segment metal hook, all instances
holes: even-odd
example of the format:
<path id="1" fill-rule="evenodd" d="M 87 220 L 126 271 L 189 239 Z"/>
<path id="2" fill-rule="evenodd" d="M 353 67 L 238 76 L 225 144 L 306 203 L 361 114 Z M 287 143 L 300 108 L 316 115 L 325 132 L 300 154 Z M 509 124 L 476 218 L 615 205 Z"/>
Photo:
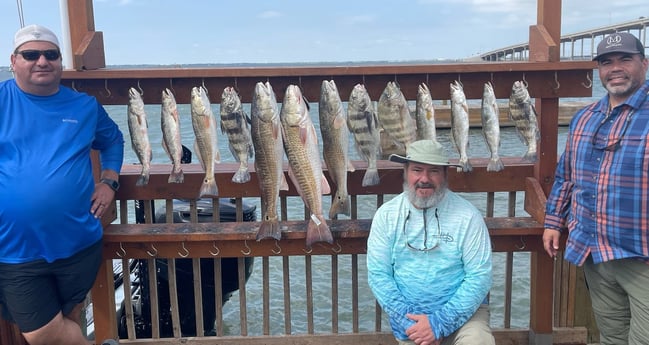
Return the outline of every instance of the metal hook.
<path id="1" fill-rule="evenodd" d="M 337 247 L 336 248 L 332 247 L 332 251 L 336 254 L 340 253 L 342 250 L 342 248 L 339 242 L 336 242 Z"/>
<path id="2" fill-rule="evenodd" d="M 173 85 L 173 80 L 171 77 L 169 80 L 170 86 L 170 90 L 171 90 L 174 95 L 175 93 L 175 91 Z"/>
<path id="3" fill-rule="evenodd" d="M 521 245 L 520 246 L 518 245 L 514 245 L 516 249 L 520 250 L 524 250 L 526 246 L 526 244 L 522 236 L 520 237 L 520 241 Z"/>
<path id="4" fill-rule="evenodd" d="M 180 252 L 178 252 L 179 255 L 184 258 L 188 256 L 189 256 L 189 250 L 185 247 L 185 243 L 183 241 L 182 244 L 182 248 L 185 252 L 185 254 L 184 254 Z"/>
<path id="5" fill-rule="evenodd" d="M 430 85 L 429 84 L 429 75 L 427 72 L 426 77 L 426 86 Z"/>
<path id="6" fill-rule="evenodd" d="M 152 252 L 148 250 L 146 251 L 149 256 L 154 257 L 157 255 L 158 251 L 156 247 L 153 245 L 155 244 L 151 244 L 151 248 L 153 249 L 153 252 Z"/>
<path id="7" fill-rule="evenodd" d="M 244 240 L 244 244 L 245 250 L 246 251 L 242 250 L 241 249 L 241 253 L 245 255 L 246 255 L 246 256 L 251 254 L 251 249 L 247 243 L 247 240 Z"/>
<path id="8" fill-rule="evenodd" d="M 280 246 L 279 245 L 279 241 L 277 240 L 275 240 L 275 246 L 277 249 L 278 250 L 272 249 L 271 250 L 274 254 L 279 255 L 281 252 L 282 251 Z"/>
<path id="9" fill-rule="evenodd" d="M 212 252 L 212 250 L 209 250 L 209 253 L 213 256 L 218 256 L 220 252 L 220 249 L 216 246 L 216 242 L 213 242 L 213 248 L 216 249 L 216 252 Z"/>
<path id="10" fill-rule="evenodd" d="M 490 81 L 493 86 L 494 83 L 494 74 L 492 71 L 490 74 Z"/>
<path id="11" fill-rule="evenodd" d="M 303 252 L 307 254 L 311 254 L 312 252 L 312 247 L 309 247 L 308 250 L 303 249 Z"/>
<path id="12" fill-rule="evenodd" d="M 202 87 L 205 91 L 206 95 L 210 95 L 209 94 L 207 87 L 205 85 L 205 81 L 203 77 L 202 79 L 201 87 L 202 85 Z"/>
<path id="13" fill-rule="evenodd" d="M 120 257 L 120 258 L 125 256 L 126 255 L 126 251 L 123 246 L 122 242 L 120 242 L 120 246 L 121 254 L 118 250 L 116 253 L 117 256 Z"/>
<path id="14" fill-rule="evenodd" d="M 525 73 L 523 73 L 522 80 L 523 84 L 525 88 L 528 88 L 528 82 L 526 80 Z"/>
<path id="15" fill-rule="evenodd" d="M 143 88 L 142 90 L 140 83 L 140 80 L 137 81 L 137 85 L 140 95 L 143 96 L 144 94 Z"/>
<path id="16" fill-rule="evenodd" d="M 108 79 L 105 79 L 105 83 L 104 84 L 105 90 L 107 93 L 107 94 L 106 98 L 110 98 L 112 95 L 112 94 L 110 90 L 107 85 L 108 85 Z"/>
<path id="17" fill-rule="evenodd" d="M 302 78 L 300 75 L 298 78 L 298 85 L 300 89 L 301 92 L 303 90 L 302 85 Z"/>
<path id="18" fill-rule="evenodd" d="M 238 79 L 236 76 L 234 79 L 234 88 L 237 93 L 239 92 L 238 83 Z"/>
<path id="19" fill-rule="evenodd" d="M 73 90 L 78 92 L 78 91 L 75 86 L 75 81 L 73 80 L 71 84 L 71 87 Z"/>
<path id="20" fill-rule="evenodd" d="M 560 84 L 558 80 L 558 75 L 556 70 L 554 73 L 554 80 L 556 84 L 556 87 L 553 87 L 554 90 L 558 90 L 560 88 Z"/>
<path id="21" fill-rule="evenodd" d="M 365 75 L 362 75 L 362 84 L 365 85 Z"/>
<path id="22" fill-rule="evenodd" d="M 590 73 L 587 72 L 586 74 L 586 78 L 588 82 L 588 84 L 586 84 L 582 82 L 581 84 L 586 88 L 591 88 L 593 85 L 592 78 L 591 80 Z"/>

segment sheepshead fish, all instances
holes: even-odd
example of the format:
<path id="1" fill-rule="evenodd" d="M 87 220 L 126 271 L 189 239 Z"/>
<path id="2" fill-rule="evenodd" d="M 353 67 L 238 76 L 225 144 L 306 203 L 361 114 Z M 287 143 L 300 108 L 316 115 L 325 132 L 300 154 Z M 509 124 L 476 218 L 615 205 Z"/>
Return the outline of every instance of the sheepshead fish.
<path id="1" fill-rule="evenodd" d="M 152 151 L 149 140 L 148 131 L 148 123 L 146 114 L 144 108 L 144 103 L 139 92 L 133 88 L 129 88 L 129 94 L 128 115 L 128 126 L 133 150 L 138 158 L 142 167 L 141 174 L 136 182 L 136 186 L 143 186 L 148 184 L 150 172 L 150 166 L 152 158 Z"/>
<path id="2" fill-rule="evenodd" d="M 380 124 L 383 129 L 386 133 L 395 143 L 398 147 L 406 149 L 410 143 L 416 140 L 416 124 L 412 117 L 405 97 L 398 86 L 395 82 L 388 82 L 378 101 L 377 111 Z"/>
<path id="3" fill-rule="evenodd" d="M 174 95 L 169 89 L 162 90 L 161 121 L 161 125 L 163 138 L 162 145 L 165 151 L 172 161 L 172 170 L 167 183 L 184 183 L 184 176 L 181 164 L 181 160 L 183 152 L 182 148 L 181 139 L 180 124 L 176 101 Z"/>
<path id="4" fill-rule="evenodd" d="M 226 87 L 223 91 L 221 101 L 220 111 L 221 127 L 222 133 L 226 134 L 229 142 L 229 148 L 236 161 L 240 163 L 238 171 L 232 176 L 232 181 L 236 183 L 247 183 L 250 179 L 250 174 L 248 168 L 248 160 L 253 157 L 254 150 L 249 127 L 250 119 L 243 109 L 238 93 L 231 87 Z"/>
<path id="5" fill-rule="evenodd" d="M 288 190 L 288 185 L 283 172 L 283 162 L 284 152 L 279 113 L 275 94 L 270 83 L 257 82 L 253 93 L 251 107 L 251 130 L 252 140 L 255 152 L 255 167 L 261 193 L 261 223 L 256 236 L 257 241 L 267 238 L 281 239 L 281 232 L 279 226 L 279 220 L 277 212 L 277 204 L 280 190 Z"/>
<path id="6" fill-rule="evenodd" d="M 205 196 L 218 196 L 218 189 L 215 178 L 214 171 L 214 164 L 220 162 L 220 154 L 217 144 L 217 138 L 216 121 L 213 115 L 210 102 L 206 90 L 202 87 L 193 87 L 191 93 L 191 105 L 192 124 L 195 136 L 194 149 L 205 172 L 205 176 L 201 185 L 198 198 Z"/>
<path id="7" fill-rule="evenodd" d="M 428 87 L 424 82 L 419 85 L 416 101 L 416 110 L 417 140 L 427 139 L 436 141 L 435 112 L 431 94 Z"/>
<path id="8" fill-rule="evenodd" d="M 460 156 L 459 163 L 463 172 L 469 172 L 473 170 L 467 154 L 469 145 L 469 111 L 462 84 L 456 81 L 450 84 L 451 102 L 451 138 Z"/>
<path id="9" fill-rule="evenodd" d="M 528 162 L 535 162 L 537 159 L 537 141 L 540 135 L 538 129 L 537 118 L 537 114 L 525 84 L 520 81 L 515 81 L 513 85 L 509 101 L 509 118 L 514 122 L 518 135 L 521 140 L 528 148 L 527 152 L 523 156 L 522 160 Z"/>
<path id="10" fill-rule="evenodd" d="M 487 171 L 492 171 L 496 172 L 504 169 L 504 165 L 498 153 L 500 145 L 499 109 L 491 83 L 488 82 L 484 84 L 481 108 L 482 132 L 491 155 L 490 160 L 487 166 Z"/>
<path id="11" fill-rule="evenodd" d="M 306 245 L 308 247 L 317 242 L 324 242 L 333 243 L 333 237 L 322 213 L 322 194 L 330 194 L 330 187 L 323 174 L 316 130 L 310 118 L 307 105 L 298 86 L 289 84 L 285 92 L 280 115 L 285 152 L 287 156 L 289 167 L 289 176 L 311 214 L 307 228 Z"/>
<path id="12" fill-rule="evenodd" d="M 361 84 L 357 84 L 353 88 L 349 97 L 347 112 L 347 123 L 349 131 L 353 134 L 356 149 L 361 157 L 367 162 L 368 166 L 362 181 L 362 187 L 371 186 L 379 184 L 380 180 L 377 167 L 377 158 L 381 153 L 380 135 L 378 117 L 377 113 L 373 105 L 370 97 L 365 87 Z"/>
<path id="13" fill-rule="evenodd" d="M 323 144 L 323 157 L 331 179 L 336 186 L 336 191 L 333 197 L 329 213 L 329 219 L 336 219 L 338 214 L 350 215 L 350 199 L 347 190 L 347 171 L 353 172 L 354 168 L 349 159 L 348 147 L 349 145 L 349 130 L 347 126 L 347 119 L 338 90 L 334 81 L 323 80 L 321 90 L 319 105 L 319 120 Z"/>

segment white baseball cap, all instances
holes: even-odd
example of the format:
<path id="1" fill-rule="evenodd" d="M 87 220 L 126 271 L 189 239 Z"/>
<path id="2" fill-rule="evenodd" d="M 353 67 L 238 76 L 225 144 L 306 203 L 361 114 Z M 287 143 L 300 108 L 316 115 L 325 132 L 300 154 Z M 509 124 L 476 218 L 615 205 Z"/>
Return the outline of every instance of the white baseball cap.
<path id="1" fill-rule="evenodd" d="M 60 47 L 58 40 L 56 36 L 52 31 L 45 27 L 38 25 L 29 25 L 17 31 L 14 37 L 14 51 L 18 49 L 22 44 L 33 41 L 42 41 L 49 42 L 57 46 L 57 48 L 61 48 Z"/>

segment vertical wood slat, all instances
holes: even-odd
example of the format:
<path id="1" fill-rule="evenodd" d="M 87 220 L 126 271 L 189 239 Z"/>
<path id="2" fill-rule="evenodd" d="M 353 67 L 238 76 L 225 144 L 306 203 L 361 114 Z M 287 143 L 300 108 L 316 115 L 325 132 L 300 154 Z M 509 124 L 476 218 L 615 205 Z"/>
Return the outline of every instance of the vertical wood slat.
<path id="1" fill-rule="evenodd" d="M 359 332 L 359 313 L 358 308 L 359 304 L 358 285 L 359 287 L 358 270 L 358 254 L 351 254 L 352 276 L 352 323 L 352 330 L 355 334 Z"/>
<path id="2" fill-rule="evenodd" d="M 238 277 L 239 296 L 240 304 L 240 313 L 241 335 L 244 336 L 248 335 L 247 324 L 246 292 L 245 271 L 245 258 L 239 257 L 238 259 L 237 257 Z"/>
<path id="3" fill-rule="evenodd" d="M 170 304 L 172 322 L 173 336 L 178 339 L 181 335 L 180 319 L 179 312 L 178 293 L 176 277 L 176 259 L 167 259 L 168 267 L 168 276 Z"/>
<path id="4" fill-rule="evenodd" d="M 125 298 L 125 311 L 127 334 L 129 340 L 135 339 L 136 334 L 135 332 L 133 306 L 131 298 Z M 123 276 L 123 282 L 124 296 L 131 296 L 131 283 L 129 259 L 123 258 L 121 261 Z"/>
<path id="5" fill-rule="evenodd" d="M 202 280 L 200 260 L 202 260 L 198 258 L 193 258 L 192 261 L 193 283 L 194 295 L 194 304 L 195 318 L 196 336 L 204 336 L 205 333 L 204 330 L 202 299 Z"/>
<path id="6" fill-rule="evenodd" d="M 289 256 L 282 256 L 283 268 L 283 290 L 284 294 L 283 298 L 284 302 L 284 331 L 285 335 L 291 335 L 291 320 L 290 289 Z"/>
<path id="7" fill-rule="evenodd" d="M 223 308 L 222 303 L 223 299 L 222 282 L 222 258 L 214 258 L 214 275 L 215 297 L 216 319 L 216 335 L 222 336 L 224 333 Z"/>
<path id="8" fill-rule="evenodd" d="M 332 333 L 337 334 L 339 325 L 338 315 L 339 311 L 338 294 L 338 283 L 339 279 L 338 270 L 338 255 L 332 255 L 331 258 L 331 307 L 332 326 L 331 331 Z"/>
<path id="9" fill-rule="evenodd" d="M 505 280 L 504 303 L 504 328 L 511 328 L 511 311 L 512 307 L 513 281 L 513 252 L 506 252 L 505 271 Z M 510 217 L 514 217 L 516 212 L 516 192 L 508 192 L 508 210 L 507 215 Z"/>
<path id="10" fill-rule="evenodd" d="M 159 312 L 158 298 L 156 260 L 154 259 L 147 259 L 148 274 L 148 278 L 150 307 L 152 338 L 156 339 L 160 338 L 160 331 Z"/>
<path id="11" fill-rule="evenodd" d="M 270 335 L 270 281 L 269 256 L 262 257 L 262 292 L 263 314 L 262 329 L 263 335 Z"/>
<path id="12" fill-rule="evenodd" d="M 313 284 L 312 259 L 312 255 L 305 255 L 305 276 L 306 296 L 307 318 L 307 334 L 314 334 L 314 324 L 313 313 L 314 309 L 313 302 Z"/>

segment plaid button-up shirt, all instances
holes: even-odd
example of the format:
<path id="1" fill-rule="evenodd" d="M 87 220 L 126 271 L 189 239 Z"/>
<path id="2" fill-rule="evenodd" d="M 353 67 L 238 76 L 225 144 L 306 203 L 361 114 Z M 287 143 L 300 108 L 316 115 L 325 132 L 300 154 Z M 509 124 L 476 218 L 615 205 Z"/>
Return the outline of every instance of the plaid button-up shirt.
<path id="1" fill-rule="evenodd" d="M 612 109 L 608 115 L 609 97 L 605 97 L 579 111 L 571 122 L 565 149 L 557 166 L 555 180 L 546 205 L 545 227 L 559 230 L 568 229 L 569 235 L 565 253 L 566 260 L 581 266 L 590 253 L 595 263 L 624 258 L 637 258 L 648 261 L 649 254 L 649 82 L 645 82 L 626 102 Z"/>

